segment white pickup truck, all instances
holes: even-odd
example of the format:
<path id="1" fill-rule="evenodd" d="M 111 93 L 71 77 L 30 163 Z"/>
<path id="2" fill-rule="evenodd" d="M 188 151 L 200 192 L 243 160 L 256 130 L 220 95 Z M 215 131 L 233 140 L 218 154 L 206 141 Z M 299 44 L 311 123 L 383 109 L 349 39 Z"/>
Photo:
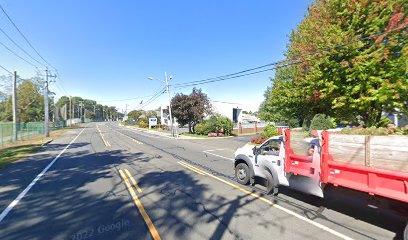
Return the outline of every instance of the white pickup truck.
<path id="1" fill-rule="evenodd" d="M 408 184 L 408 147 L 408 136 L 372 136 L 338 135 L 325 131 L 315 131 L 311 133 L 316 137 L 305 139 L 303 134 L 286 129 L 281 136 L 271 137 L 260 146 L 246 145 L 235 152 L 234 170 L 237 181 L 242 184 L 260 184 L 266 187 L 267 194 L 278 194 L 278 186 L 285 186 L 309 194 L 324 198 L 324 186 L 331 185 L 356 190 L 371 196 L 380 196 L 375 198 L 375 202 L 386 202 L 385 206 L 399 206 L 397 207 L 389 207 L 390 211 L 402 217 L 406 225 L 403 235 L 404 240 L 408 240 Z"/>
<path id="2" fill-rule="evenodd" d="M 279 185 L 286 186 L 303 192 L 321 197 L 323 197 L 323 191 L 320 182 L 320 175 L 319 171 L 315 171 L 312 177 L 308 177 L 300 175 L 285 172 L 285 144 L 283 136 L 276 136 L 270 138 L 258 147 L 248 144 L 243 147 L 238 149 L 235 153 L 235 160 L 234 164 L 235 170 L 235 177 L 239 183 L 245 185 L 258 183 L 266 187 L 267 194 L 277 194 Z M 308 146 L 304 151 L 306 153 L 308 149 L 312 149 L 310 156 L 305 156 L 317 167 L 314 169 L 319 169 L 320 163 L 320 145 L 318 139 L 309 139 Z"/>

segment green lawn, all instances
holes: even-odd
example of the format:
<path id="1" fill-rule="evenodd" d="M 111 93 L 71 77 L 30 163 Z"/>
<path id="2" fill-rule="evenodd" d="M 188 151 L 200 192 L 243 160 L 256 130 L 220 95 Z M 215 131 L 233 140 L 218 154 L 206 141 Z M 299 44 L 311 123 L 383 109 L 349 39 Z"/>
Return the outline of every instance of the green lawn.
<path id="1" fill-rule="evenodd" d="M 16 146 L 0 150 L 0 168 L 1 168 L 8 164 L 23 158 L 29 156 L 37 151 L 41 148 L 42 143 L 39 143 L 35 144 L 31 144 Z"/>
<path id="2" fill-rule="evenodd" d="M 188 133 L 180 133 L 182 134 L 178 134 L 182 136 L 187 136 L 201 138 L 209 138 L 209 137 L 205 135 L 201 135 Z"/>

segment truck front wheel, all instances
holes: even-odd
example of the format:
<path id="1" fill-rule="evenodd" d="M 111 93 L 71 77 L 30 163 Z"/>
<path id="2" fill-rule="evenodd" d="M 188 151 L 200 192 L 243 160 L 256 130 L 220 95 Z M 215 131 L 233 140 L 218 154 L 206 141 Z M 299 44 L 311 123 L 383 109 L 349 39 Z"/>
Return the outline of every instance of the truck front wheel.
<path id="1" fill-rule="evenodd" d="M 404 231 L 403 235 L 403 239 L 406 240 L 408 240 L 408 222 L 407 224 Z"/>
<path id="2" fill-rule="evenodd" d="M 277 194 L 278 196 L 278 190 L 276 182 L 273 177 L 272 174 L 267 171 L 265 172 L 266 180 L 266 193 L 267 195 L 272 194 L 276 196 Z"/>
<path id="3" fill-rule="evenodd" d="M 240 184 L 247 185 L 249 182 L 250 178 L 250 174 L 249 167 L 244 163 L 239 163 L 235 168 L 235 176 L 237 180 Z"/>

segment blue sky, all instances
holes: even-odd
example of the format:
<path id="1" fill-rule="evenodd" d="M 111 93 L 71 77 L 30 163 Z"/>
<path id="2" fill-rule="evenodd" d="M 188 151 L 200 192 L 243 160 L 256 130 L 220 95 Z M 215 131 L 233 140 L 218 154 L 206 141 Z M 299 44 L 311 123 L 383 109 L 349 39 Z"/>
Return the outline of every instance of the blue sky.
<path id="1" fill-rule="evenodd" d="M 68 94 L 101 101 L 100 103 L 124 108 L 127 103 L 133 108 L 142 100 L 112 101 L 154 94 L 160 86 L 160 81 L 149 81 L 147 77 L 152 76 L 164 80 L 164 71 L 173 76 L 172 83 L 181 83 L 219 76 L 266 64 L 282 59 L 291 30 L 299 23 L 306 12 L 310 0 L 282 1 L 249 1 L 245 0 L 227 1 L 116 1 L 100 0 L 96 1 L 70 0 L 59 1 L 45 0 L 34 1 L 18 0 L 0 0 L 0 3 L 42 56 L 58 70 L 60 78 L 51 87 L 59 96 Z M 199 86 L 212 100 L 242 103 L 245 109 L 254 111 L 263 98 L 263 92 L 269 84 L 273 71 L 255 75 Z M 29 77 L 36 74 L 34 68 L 11 54 L 0 45 L 0 64 L 10 70 L 17 70 L 22 77 Z M 33 56 L 39 59 L 19 35 L 0 11 L 0 27 Z M 0 41 L 14 50 L 22 56 L 27 57 L 0 32 Z M 145 109 L 153 108 L 166 103 L 166 95 L 164 94 Z M 191 92 L 191 88 L 184 88 L 183 93 Z M 171 90 L 172 95 L 182 90 Z M 0 75 L 7 73 L 0 69 Z"/>

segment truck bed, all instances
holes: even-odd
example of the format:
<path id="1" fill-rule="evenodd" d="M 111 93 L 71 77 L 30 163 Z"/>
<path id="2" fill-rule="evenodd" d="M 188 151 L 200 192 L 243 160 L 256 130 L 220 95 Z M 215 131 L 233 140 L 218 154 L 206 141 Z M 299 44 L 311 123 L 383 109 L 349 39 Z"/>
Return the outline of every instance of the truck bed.
<path id="1" fill-rule="evenodd" d="M 404 136 L 373 136 L 347 135 L 331 133 L 324 131 L 321 134 L 320 174 L 320 180 L 321 184 L 331 184 L 335 186 L 341 186 L 360 191 L 366 192 L 371 195 L 377 195 L 408 203 L 408 137 Z M 285 130 L 285 150 L 286 154 L 285 167 L 286 172 L 313 178 L 317 166 L 313 164 L 316 158 L 311 161 L 304 157 L 304 140 L 301 139 L 302 134 Z"/>
<path id="2" fill-rule="evenodd" d="M 336 162 L 341 162 L 363 166 L 397 171 L 402 172 L 408 172 L 408 136 L 375 136 L 353 135 L 336 134 L 330 133 L 329 152 L 333 157 Z"/>

